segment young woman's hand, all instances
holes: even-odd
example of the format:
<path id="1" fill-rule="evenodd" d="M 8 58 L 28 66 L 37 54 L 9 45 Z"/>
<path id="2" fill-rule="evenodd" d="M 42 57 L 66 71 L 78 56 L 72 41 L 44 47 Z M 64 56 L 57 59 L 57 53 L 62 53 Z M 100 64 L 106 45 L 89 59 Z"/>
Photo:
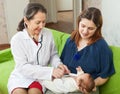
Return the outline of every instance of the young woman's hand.
<path id="1" fill-rule="evenodd" d="M 90 92 L 87 92 L 86 89 L 82 88 L 79 87 L 79 89 L 82 93 L 83 94 L 90 94 Z"/>
<path id="2" fill-rule="evenodd" d="M 95 92 L 97 90 L 96 86 L 95 86 L 92 91 Z"/>

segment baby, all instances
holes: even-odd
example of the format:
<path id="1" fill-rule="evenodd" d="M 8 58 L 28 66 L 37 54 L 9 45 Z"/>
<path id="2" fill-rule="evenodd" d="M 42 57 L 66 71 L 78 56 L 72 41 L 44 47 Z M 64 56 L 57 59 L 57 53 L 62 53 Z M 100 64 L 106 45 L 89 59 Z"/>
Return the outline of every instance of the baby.
<path id="1" fill-rule="evenodd" d="M 85 74 L 79 66 L 77 69 L 77 74 L 73 74 L 71 73 L 68 75 L 66 75 L 61 78 L 54 79 L 53 81 L 43 81 L 43 85 L 48 89 L 55 93 L 63 93 L 74 92 L 81 91 L 81 92 L 85 90 L 85 91 L 90 92 L 92 91 L 95 86 L 94 80 L 91 76 L 90 74 L 86 73 Z"/>

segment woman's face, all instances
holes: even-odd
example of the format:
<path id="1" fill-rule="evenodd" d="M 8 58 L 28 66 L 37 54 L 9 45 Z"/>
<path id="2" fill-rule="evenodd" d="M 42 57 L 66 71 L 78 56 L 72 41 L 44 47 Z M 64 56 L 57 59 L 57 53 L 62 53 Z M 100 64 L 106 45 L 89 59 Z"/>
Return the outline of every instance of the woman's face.
<path id="1" fill-rule="evenodd" d="M 37 12 L 39 13 L 35 14 L 33 18 L 29 20 L 27 20 L 27 23 L 26 21 L 28 31 L 34 35 L 34 34 L 37 35 L 40 33 L 41 29 L 45 26 L 46 22 L 46 14 L 41 12 Z"/>
<path id="2" fill-rule="evenodd" d="M 87 18 L 82 18 L 79 24 L 79 33 L 82 39 L 87 39 L 88 40 L 92 35 L 93 37 L 93 35 L 95 32 L 97 28 L 93 21 L 91 20 L 85 19 Z"/>

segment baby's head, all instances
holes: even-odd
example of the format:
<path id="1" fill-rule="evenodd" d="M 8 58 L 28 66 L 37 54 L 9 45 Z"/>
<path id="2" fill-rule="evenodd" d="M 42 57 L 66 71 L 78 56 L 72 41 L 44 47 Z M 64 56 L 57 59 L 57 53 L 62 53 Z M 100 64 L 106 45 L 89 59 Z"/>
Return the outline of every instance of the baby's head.
<path id="1" fill-rule="evenodd" d="M 78 78 L 77 78 L 79 82 L 79 84 L 78 82 L 80 90 L 84 90 L 84 88 L 87 92 L 91 92 L 95 86 L 95 84 L 94 80 L 91 75 L 87 73 L 82 73 L 84 74 L 78 75 Z"/>

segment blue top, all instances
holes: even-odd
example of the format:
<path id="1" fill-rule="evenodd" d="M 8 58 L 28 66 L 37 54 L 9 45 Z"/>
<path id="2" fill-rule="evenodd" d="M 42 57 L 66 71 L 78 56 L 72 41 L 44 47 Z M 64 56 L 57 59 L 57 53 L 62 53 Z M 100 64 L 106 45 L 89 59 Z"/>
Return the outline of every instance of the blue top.
<path id="1" fill-rule="evenodd" d="M 100 39 L 98 40 L 94 43 L 88 46 L 87 46 L 81 50 L 79 51 L 77 50 L 77 46 L 73 40 L 70 39 L 72 38 L 68 38 L 62 53 L 61 58 L 61 59 L 64 64 L 68 66 L 69 70 L 73 73 L 77 73 L 76 69 L 78 66 L 82 66 L 80 67 L 82 68 L 84 72 L 89 73 L 91 74 L 94 79 L 98 77 L 100 77 L 105 78 L 110 76 L 115 73 L 114 65 L 113 64 L 113 58 L 111 49 L 109 47 L 104 39 Z"/>

